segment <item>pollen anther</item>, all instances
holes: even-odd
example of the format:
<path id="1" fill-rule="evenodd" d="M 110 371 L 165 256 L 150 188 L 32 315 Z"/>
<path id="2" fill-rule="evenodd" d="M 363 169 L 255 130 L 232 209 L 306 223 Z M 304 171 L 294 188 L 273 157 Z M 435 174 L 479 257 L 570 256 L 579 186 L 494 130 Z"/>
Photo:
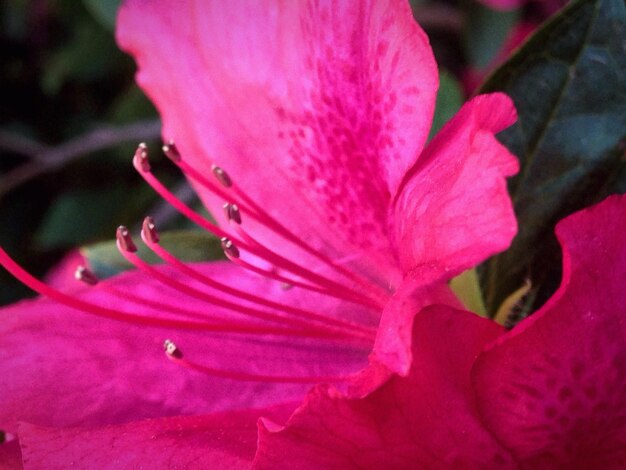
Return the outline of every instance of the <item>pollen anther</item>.
<path id="1" fill-rule="evenodd" d="M 116 237 L 119 247 L 124 251 L 133 253 L 137 252 L 137 248 L 133 241 L 129 231 L 125 226 L 119 226 L 116 232 Z"/>
<path id="2" fill-rule="evenodd" d="M 153 218 L 148 216 L 144 220 L 142 226 L 142 235 L 146 238 L 153 243 L 159 243 L 160 238 Z"/>
<path id="3" fill-rule="evenodd" d="M 150 165 L 148 155 L 148 146 L 144 143 L 140 143 L 137 148 L 134 155 L 133 160 L 134 166 L 139 170 L 145 172 L 149 172 L 151 168 Z"/>
<path id="4" fill-rule="evenodd" d="M 234 245 L 232 241 L 226 237 L 222 237 L 224 238 L 221 238 L 221 246 L 227 256 L 234 258 L 239 258 L 240 253 L 239 252 L 238 248 Z"/>
<path id="5" fill-rule="evenodd" d="M 219 182 L 225 187 L 230 188 L 232 185 L 232 181 L 228 173 L 220 167 L 216 165 L 212 165 L 211 169 L 214 175 Z"/>
<path id="6" fill-rule="evenodd" d="M 175 344 L 175 343 L 168 339 L 166 339 L 163 344 L 164 349 L 167 356 L 173 358 L 178 359 L 182 359 L 183 355 L 181 351 Z"/>
<path id="7" fill-rule="evenodd" d="M 179 162 L 181 160 L 181 156 L 173 140 L 169 141 L 161 147 L 165 155 L 171 160 L 175 162 Z"/>
<path id="8" fill-rule="evenodd" d="M 80 281 L 92 286 L 98 284 L 99 280 L 94 273 L 84 266 L 81 265 L 76 268 L 74 276 L 76 280 Z"/>
<path id="9" fill-rule="evenodd" d="M 238 224 L 241 224 L 241 213 L 237 204 L 224 203 L 223 207 L 224 213 L 226 217 L 229 221 L 233 221 Z"/>

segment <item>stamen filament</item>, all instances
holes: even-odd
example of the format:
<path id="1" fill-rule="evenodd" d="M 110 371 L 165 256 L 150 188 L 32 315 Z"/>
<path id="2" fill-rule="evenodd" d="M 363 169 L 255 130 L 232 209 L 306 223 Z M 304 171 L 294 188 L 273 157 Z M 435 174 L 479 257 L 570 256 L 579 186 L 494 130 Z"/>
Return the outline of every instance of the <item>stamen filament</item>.
<path id="1" fill-rule="evenodd" d="M 156 242 L 154 240 L 158 240 L 158 236 L 152 219 L 148 217 L 144 221 L 141 235 L 144 242 L 154 253 L 164 261 L 190 277 L 210 287 L 219 291 L 224 292 L 235 297 L 240 298 L 271 308 L 302 317 L 311 319 L 311 320 L 340 327 L 347 328 L 349 332 L 354 333 L 354 330 L 359 330 L 371 339 L 375 334 L 375 330 L 356 324 L 325 316 L 306 310 L 272 301 L 230 286 L 215 280 L 203 274 L 197 270 L 180 261 Z"/>
<path id="2" fill-rule="evenodd" d="M 69 307 L 88 314 L 132 324 L 172 329 L 175 328 L 204 331 L 229 333 L 256 334 L 267 334 L 291 336 L 311 336 L 310 331 L 296 330 L 253 325 L 237 322 L 222 321 L 218 324 L 149 317 L 127 312 L 111 309 L 87 302 L 53 288 L 35 278 L 18 264 L 0 247 L 0 264 L 17 279 L 36 292 Z"/>
<path id="3" fill-rule="evenodd" d="M 249 270 L 265 277 L 279 281 L 291 287 L 297 287 L 333 297 L 370 308 L 377 308 L 379 307 L 366 299 L 356 298 L 352 297 L 341 291 L 337 290 L 331 291 L 325 288 L 315 286 L 284 276 L 273 270 L 267 270 L 251 264 L 243 260 L 237 256 L 233 256 L 232 250 L 224 250 L 225 254 L 230 261 L 245 269 Z"/>
<path id="4" fill-rule="evenodd" d="M 244 249 L 255 255 L 291 272 L 300 277 L 326 287 L 330 290 L 347 290 L 357 297 L 368 297 L 369 291 L 364 295 L 334 281 L 298 265 L 266 248 L 244 233 L 246 242 L 236 239 L 195 212 L 174 195 L 151 173 L 146 146 L 140 144 L 133 158 L 133 165 L 148 184 L 171 205 L 196 224 L 219 237 L 232 239 L 240 249 Z M 379 309 L 383 308 L 386 299 L 372 299 L 372 307 Z M 225 173 L 223 178 L 231 179 Z M 234 225 L 240 229 L 239 225 Z"/>
<path id="5" fill-rule="evenodd" d="M 226 195 L 224 190 L 213 183 L 196 170 L 193 166 L 190 165 L 177 153 L 178 158 L 170 158 L 181 170 L 184 173 L 215 194 L 227 200 L 234 199 L 241 209 L 245 211 L 246 215 L 276 232 L 308 253 L 312 255 L 339 273 L 350 279 L 364 288 L 370 291 L 374 288 L 385 298 L 389 297 L 389 293 L 383 290 L 377 285 L 357 275 L 353 272 L 338 264 L 333 260 L 308 244 L 300 237 L 297 236 L 269 214 L 236 185 L 231 182 L 229 188 L 239 199 Z"/>
<path id="6" fill-rule="evenodd" d="M 297 319 L 279 316 L 274 313 L 263 311 L 228 301 L 214 296 L 196 289 L 178 281 L 162 273 L 145 262 L 132 252 L 125 250 L 119 240 L 118 234 L 118 248 L 121 254 L 132 264 L 137 268 L 171 288 L 179 291 L 189 296 L 216 306 L 255 318 L 289 325 L 303 327 L 309 330 L 310 336 L 319 337 L 334 337 L 347 335 L 352 336 L 354 334 L 342 332 L 318 325 L 312 325 L 308 322 Z"/>
<path id="7" fill-rule="evenodd" d="M 382 309 L 384 305 L 380 300 L 371 298 L 337 282 L 327 278 L 307 269 L 302 267 L 286 258 L 268 249 L 254 239 L 237 224 L 234 227 L 235 232 L 244 240 L 247 251 L 251 252 L 273 264 L 274 266 L 282 268 L 289 271 L 299 277 L 313 282 L 325 288 L 327 292 L 335 292 L 340 291 L 348 294 L 350 298 L 355 298 L 362 299 L 363 303 L 374 309 Z"/>

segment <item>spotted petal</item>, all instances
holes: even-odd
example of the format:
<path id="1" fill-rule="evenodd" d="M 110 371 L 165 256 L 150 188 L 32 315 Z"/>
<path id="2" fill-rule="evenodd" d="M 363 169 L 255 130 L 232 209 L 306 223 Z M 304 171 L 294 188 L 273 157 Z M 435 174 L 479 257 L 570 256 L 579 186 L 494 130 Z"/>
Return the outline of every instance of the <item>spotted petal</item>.
<path id="1" fill-rule="evenodd" d="M 212 161 L 226 169 L 236 184 L 298 236 L 320 250 L 345 262 L 360 262 L 361 267 L 388 281 L 398 276 L 395 262 L 388 248 L 388 207 L 405 172 L 415 161 L 427 137 L 432 118 L 438 80 L 436 66 L 426 36 L 414 20 L 405 0 L 374 0 L 354 2 L 309 1 L 304 0 L 207 2 L 190 0 L 176 2 L 131 0 L 125 3 L 119 15 L 118 42 L 138 60 L 138 81 L 159 109 L 164 125 L 164 137 L 175 139 L 185 158 L 207 175 Z M 305 254 L 254 223 L 244 215 L 244 227 L 275 250 L 301 261 Z M 220 218 L 223 200 L 198 187 L 201 196 Z"/>
<path id="2" fill-rule="evenodd" d="M 528 462 L 529 468 L 623 468 L 626 464 L 626 290 L 626 196 L 614 196 L 596 206 L 567 218 L 557 226 L 557 234 L 563 246 L 564 265 L 563 280 L 559 290 L 543 308 L 496 343 L 479 358 L 472 373 L 484 422 L 518 459 Z"/>

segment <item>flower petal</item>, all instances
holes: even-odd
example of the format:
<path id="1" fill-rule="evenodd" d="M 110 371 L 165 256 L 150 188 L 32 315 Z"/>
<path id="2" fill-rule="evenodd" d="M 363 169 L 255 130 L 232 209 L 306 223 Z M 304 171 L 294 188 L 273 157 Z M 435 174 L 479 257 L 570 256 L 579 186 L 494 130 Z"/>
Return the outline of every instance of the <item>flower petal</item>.
<path id="1" fill-rule="evenodd" d="M 412 361 L 412 348 L 413 324 L 415 315 L 425 307 L 436 304 L 449 306 L 462 309 L 462 305 L 446 283 L 438 283 L 424 286 L 419 275 L 404 281 L 384 309 L 379 326 L 373 352 L 373 356 L 378 363 L 382 364 L 391 371 L 405 376 L 409 371 Z"/>
<path id="2" fill-rule="evenodd" d="M 255 453 L 257 440 L 257 419 L 262 414 L 269 417 L 286 416 L 283 409 L 274 410 L 233 412 L 204 416 L 174 417 L 141 421 L 122 425 L 93 428 L 75 428 L 59 429 L 45 428 L 27 424 L 20 425 L 19 431 L 25 460 L 29 468 L 64 469 L 71 465 L 79 468 L 100 469 L 120 469 L 143 468 L 147 465 L 151 468 L 217 468 L 224 469 L 249 468 Z"/>
<path id="3" fill-rule="evenodd" d="M 513 175 L 518 169 L 517 160 L 493 135 L 515 122 L 516 114 L 512 101 L 503 93 L 477 96 L 469 102 L 449 121 L 428 146 L 416 164 L 407 175 L 395 203 L 394 227 L 397 252 L 404 272 L 420 278 L 423 286 L 439 280 L 447 280 L 507 247 L 516 233 L 517 227 L 511 202 L 508 195 L 505 177 Z"/>
<path id="4" fill-rule="evenodd" d="M 221 410 L 260 407 L 279 402 L 298 400 L 310 388 L 308 384 L 255 382 L 232 380 L 190 370 L 167 360 L 162 347 L 165 338 L 174 341 L 188 360 L 221 370 L 245 372 L 270 376 L 307 377 L 342 376 L 358 370 L 366 364 L 371 344 L 357 344 L 313 338 L 252 334 L 230 334 L 130 324 L 84 314 L 46 299 L 17 303 L 0 311 L 0 376 L 11 379 L 3 381 L 0 405 L 0 428 L 14 432 L 18 420 L 46 426 L 99 425 L 120 423 L 138 419 L 183 414 L 208 413 Z M 215 317 L 217 321 L 246 319 L 241 315 L 186 296 L 136 272 L 123 274 L 79 294 L 79 299 L 155 319 L 173 317 L 171 313 L 133 302 L 127 295 L 141 296 L 147 299 Z M 275 282 L 253 275 L 231 264 L 219 262 L 195 265 L 205 274 L 243 290 L 294 306 L 315 308 L 337 318 L 355 312 L 354 306 L 296 289 L 284 290 Z M 199 287 L 198 283 L 182 277 L 162 266 L 160 272 L 169 273 L 192 286 Z M 127 293 L 124 298 L 107 291 L 112 287 Z M 270 321 L 255 321 L 255 325 L 268 326 Z"/>
<path id="5" fill-rule="evenodd" d="M 397 272 L 388 251 L 387 229 L 388 205 L 407 169 L 413 164 L 427 137 L 433 113 L 438 80 L 436 65 L 426 36 L 414 20 L 405 0 L 375 0 L 359 2 L 310 2 L 302 0 L 232 2 L 177 2 L 175 10 L 167 1 L 127 1 L 119 14 L 117 41 L 136 58 L 139 65 L 138 81 L 155 103 L 164 121 L 164 137 L 175 139 L 184 157 L 205 174 L 209 174 L 212 161 L 224 168 L 240 188 L 300 237 L 328 254 L 359 259 L 377 275 Z M 303 253 L 272 232 L 246 218 L 246 229 L 267 245 L 293 259 L 302 259 Z M 198 187 L 199 193 L 219 219 L 223 200 Z"/>
<path id="6" fill-rule="evenodd" d="M 484 346 L 504 331 L 496 324 L 470 313 L 433 305 L 416 315 L 413 332 L 414 360 L 410 373 L 406 378 L 395 376 L 364 399 L 347 399 L 332 389 L 317 387 L 308 397 L 303 406 L 296 411 L 283 430 L 273 431 L 260 426 L 259 448 L 255 462 L 259 468 L 276 468 L 288 462 L 292 469 L 341 468 L 495 468 L 511 467 L 510 457 L 484 429 L 478 417 L 470 381 L 471 365 Z"/>
<path id="7" fill-rule="evenodd" d="M 477 361 L 473 374 L 483 420 L 494 432 L 498 439 L 518 457 L 533 466 L 560 468 L 623 468 L 626 463 L 626 292 L 623 287 L 626 276 L 626 196 L 614 196 L 591 208 L 577 213 L 558 223 L 557 234 L 563 247 L 564 257 L 563 281 L 558 291 L 544 307 L 487 350 Z"/>
<path id="8" fill-rule="evenodd" d="M 17 439 L 14 439 L 8 442 L 0 443 L 0 470 L 22 470 L 23 467 L 22 462 L 22 455 L 19 443 Z"/>

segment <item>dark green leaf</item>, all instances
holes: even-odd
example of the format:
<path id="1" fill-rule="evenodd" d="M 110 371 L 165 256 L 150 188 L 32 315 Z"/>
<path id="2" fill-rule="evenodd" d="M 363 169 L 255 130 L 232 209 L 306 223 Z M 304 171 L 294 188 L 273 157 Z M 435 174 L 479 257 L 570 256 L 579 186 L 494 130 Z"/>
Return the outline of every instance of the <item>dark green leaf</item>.
<path id="1" fill-rule="evenodd" d="M 436 101 L 436 106 L 429 138 L 430 140 L 441 128 L 459 109 L 463 102 L 463 94 L 460 86 L 454 77 L 443 69 L 440 74 L 440 83 Z"/>
<path id="2" fill-rule="evenodd" d="M 117 11 L 122 0 L 83 0 L 83 3 L 95 19 L 111 32 L 114 31 Z"/>
<path id="3" fill-rule="evenodd" d="M 464 44 L 469 63 L 476 68 L 481 69 L 489 65 L 499 52 L 513 26 L 518 23 L 519 13 L 517 10 L 507 11 L 497 11 L 482 5 L 476 2 L 471 2 L 468 13 L 467 25 L 465 31 L 463 44 Z"/>
<path id="4" fill-rule="evenodd" d="M 171 253 L 181 260 L 187 262 L 192 262 L 216 260 L 224 258 L 219 239 L 210 235 L 205 232 L 196 230 L 167 231 L 160 235 L 160 244 Z M 83 247 L 81 252 L 85 257 L 94 273 L 100 278 L 106 278 L 132 268 L 131 264 L 126 261 L 118 252 L 115 242 L 110 241 Z M 141 243 L 137 243 L 138 255 L 147 262 L 154 264 L 161 262 L 159 258 Z"/>
<path id="5" fill-rule="evenodd" d="M 509 251 L 490 260 L 482 269 L 482 279 L 489 311 L 494 313 L 503 299 L 521 286 L 526 278 L 531 278 L 538 305 L 545 301 L 560 282 L 560 251 L 552 232 L 556 222 L 571 213 L 596 202 L 610 193 L 624 190 L 626 175 L 624 153 L 626 138 L 626 8 L 623 0 L 579 0 L 572 3 L 537 32 L 521 50 L 495 73 L 482 88 L 481 92 L 504 91 L 514 99 L 519 115 L 518 123 L 499 135 L 500 140 L 520 159 L 522 170 L 511 182 L 510 187 L 520 226 L 519 233 Z"/>

